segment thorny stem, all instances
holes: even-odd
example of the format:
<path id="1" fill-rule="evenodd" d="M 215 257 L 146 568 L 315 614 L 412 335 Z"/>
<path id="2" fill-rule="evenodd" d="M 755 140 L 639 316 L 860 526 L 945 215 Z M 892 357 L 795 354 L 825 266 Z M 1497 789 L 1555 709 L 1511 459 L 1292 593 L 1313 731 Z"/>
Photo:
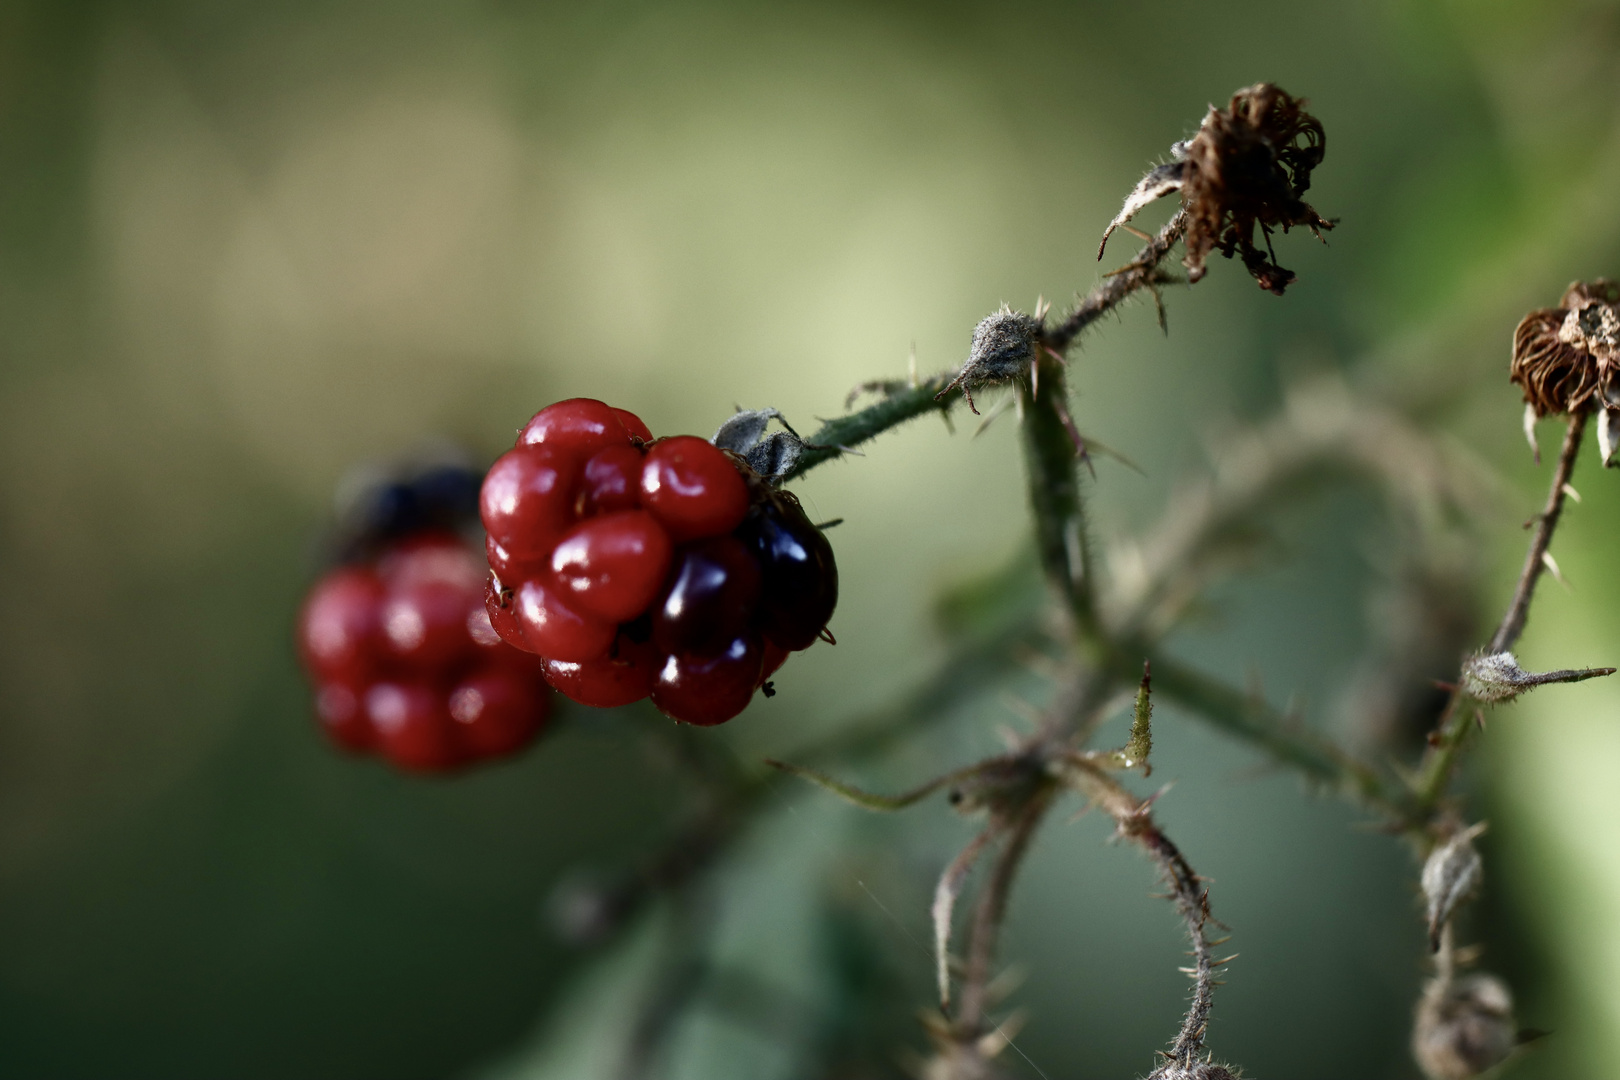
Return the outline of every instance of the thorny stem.
<path id="1" fill-rule="evenodd" d="M 1491 653 L 1510 650 L 1517 641 L 1525 625 L 1534 591 L 1544 570 L 1550 543 L 1560 518 L 1587 421 L 1586 413 L 1575 413 L 1570 420 L 1548 492 L 1546 504 L 1538 520 L 1512 600 L 1486 650 Z M 1409 828 L 1429 831 L 1433 812 L 1443 798 L 1472 725 L 1474 711 L 1460 685 L 1451 694 L 1420 771 L 1414 813 L 1407 819 Z"/>
<path id="2" fill-rule="evenodd" d="M 1183 920 L 1192 946 L 1194 990 L 1191 1004 L 1167 1056 L 1184 1069 L 1190 1068 L 1195 1057 L 1202 1051 L 1213 1001 L 1215 961 L 1212 952 L 1212 943 L 1204 932 L 1210 917 L 1207 891 L 1201 887 L 1199 879 L 1173 842 L 1145 816 L 1133 835 L 1160 868 L 1171 888 L 1171 896 Z"/>
<path id="3" fill-rule="evenodd" d="M 936 396 L 950 380 L 950 373 L 942 373 L 914 383 L 885 387 L 884 396 L 864 409 L 824 422 L 820 428 L 807 438 L 804 452 L 784 480 L 797 478 L 819 464 L 835 458 L 882 433 L 919 416 L 932 412 L 947 415 L 955 403 L 954 399 L 936 400 Z"/>
<path id="4" fill-rule="evenodd" d="M 979 1034 L 984 1021 L 997 945 L 1013 881 L 1032 838 L 1051 802 L 1053 789 L 1045 787 L 1030 797 L 1010 825 L 990 876 L 976 904 L 965 968 L 957 1026 L 958 1032 L 970 1037 Z"/>
<path id="5" fill-rule="evenodd" d="M 1168 283 L 1171 279 L 1158 268 L 1187 228 L 1188 220 L 1185 210 L 1178 210 L 1166 225 L 1138 253 L 1128 264 L 1112 274 L 1083 298 L 1061 323 L 1043 332 L 1042 343 L 1059 355 L 1064 354 L 1084 329 L 1138 290 Z"/>
<path id="6" fill-rule="evenodd" d="M 1067 409 L 1067 385 L 1064 355 L 1085 328 L 1140 289 L 1153 288 L 1166 280 L 1158 267 L 1187 226 L 1185 212 L 1178 212 L 1127 266 L 1106 279 L 1085 296 L 1058 326 L 1041 329 L 1029 379 L 1017 387 L 1022 415 L 1028 488 L 1035 519 L 1037 545 L 1043 568 L 1075 620 L 1083 649 L 1099 653 L 1102 635 L 1097 613 L 1094 559 L 1086 525 L 1078 468 L 1084 448 Z"/>
<path id="7" fill-rule="evenodd" d="M 1185 924 L 1192 947 L 1193 967 L 1183 970 L 1194 979 L 1193 1000 L 1167 1055 L 1168 1062 L 1152 1076 L 1164 1076 L 1171 1065 L 1179 1067 L 1176 1075 L 1185 1075 L 1202 1051 L 1213 1002 L 1216 969 L 1231 959 L 1215 961 L 1205 927 L 1212 921 L 1207 892 L 1201 878 L 1155 822 L 1150 811 L 1151 800 L 1141 802 L 1112 777 L 1079 755 L 1069 758 L 1070 768 L 1062 775 L 1070 785 L 1086 795 L 1115 821 L 1120 836 L 1141 846 L 1158 867 L 1170 888 L 1170 896 Z"/>
<path id="8" fill-rule="evenodd" d="M 1017 389 L 1024 416 L 1023 440 L 1029 496 L 1034 514 L 1037 548 L 1044 571 L 1073 617 L 1084 644 L 1095 644 L 1100 634 L 1095 605 L 1094 569 L 1078 475 L 1078 451 L 1063 412 L 1067 389 L 1062 365 L 1045 354 L 1036 357 L 1040 394 L 1028 382 Z"/>
<path id="9" fill-rule="evenodd" d="M 1511 649 L 1523 631 L 1534 591 L 1545 566 L 1545 559 L 1563 508 L 1587 421 L 1586 413 L 1577 413 L 1571 416 L 1544 509 L 1539 519 L 1510 605 L 1488 647 L 1488 652 L 1495 653 Z"/>
<path id="10" fill-rule="evenodd" d="M 946 372 L 925 379 L 882 385 L 883 397 L 863 409 L 825 422 L 807 438 L 804 453 L 783 480 L 794 479 L 891 429 L 933 411 L 947 416 L 957 399 L 954 395 L 940 401 L 935 397 L 950 381 L 955 372 Z M 1186 229 L 1186 214 L 1180 211 L 1125 267 L 1106 278 L 1086 295 L 1060 324 L 1042 331 L 1041 344 L 1061 357 L 1084 329 L 1139 290 L 1164 284 L 1170 280 L 1158 267 Z M 1048 373 L 1040 371 L 1043 382 Z"/>

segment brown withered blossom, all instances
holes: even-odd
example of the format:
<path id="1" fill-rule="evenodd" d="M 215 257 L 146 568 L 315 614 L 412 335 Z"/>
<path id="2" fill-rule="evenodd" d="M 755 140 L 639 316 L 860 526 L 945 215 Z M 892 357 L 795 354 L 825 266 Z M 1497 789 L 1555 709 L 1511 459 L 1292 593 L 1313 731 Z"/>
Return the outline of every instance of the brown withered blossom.
<path id="1" fill-rule="evenodd" d="M 1303 200 L 1313 170 L 1324 159 L 1325 137 L 1321 123 L 1305 110 L 1306 102 L 1267 82 L 1237 91 L 1226 109 L 1210 108 L 1194 138 L 1172 146 L 1172 161 L 1151 171 L 1135 188 L 1103 236 L 1104 240 L 1150 202 L 1178 190 L 1187 216 L 1184 264 L 1191 282 L 1203 277 L 1207 255 L 1214 250 L 1229 258 L 1236 253 L 1260 286 L 1279 296 L 1297 277 L 1277 264 L 1271 241 L 1272 231 L 1304 225 L 1317 236 L 1334 225 Z M 1258 228 L 1264 252 L 1255 242 Z"/>
<path id="2" fill-rule="evenodd" d="M 1532 428 L 1535 420 L 1545 416 L 1600 411 L 1598 430 L 1601 455 L 1605 464 L 1612 464 L 1620 441 L 1620 384 L 1615 371 L 1620 362 L 1620 285 L 1602 278 L 1570 285 L 1557 307 L 1531 311 L 1515 329 L 1510 379 L 1521 388 L 1526 403 L 1525 428 L 1533 449 L 1535 445 Z"/>
<path id="3" fill-rule="evenodd" d="M 1527 314 L 1515 330 L 1511 378 L 1522 389 L 1526 403 L 1535 409 L 1537 417 L 1587 411 L 1600 405 L 1620 408 L 1620 386 L 1615 386 L 1615 367 L 1620 354 L 1620 286 L 1602 278 L 1589 283 L 1575 282 L 1567 290 L 1558 307 L 1539 309 Z"/>

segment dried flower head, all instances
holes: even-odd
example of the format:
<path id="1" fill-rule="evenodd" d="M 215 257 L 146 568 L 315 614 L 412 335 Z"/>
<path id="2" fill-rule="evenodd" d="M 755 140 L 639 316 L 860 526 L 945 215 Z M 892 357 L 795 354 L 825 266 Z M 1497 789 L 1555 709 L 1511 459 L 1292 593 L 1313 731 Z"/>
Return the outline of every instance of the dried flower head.
<path id="1" fill-rule="evenodd" d="M 1418 1007 L 1413 1037 L 1413 1053 L 1429 1080 L 1469 1080 L 1500 1064 L 1520 1041 L 1513 1016 L 1511 992 L 1501 980 L 1488 974 L 1475 974 L 1456 979 L 1437 978 L 1428 985 Z"/>
<path id="2" fill-rule="evenodd" d="M 1266 82 L 1237 91 L 1226 109 L 1211 107 L 1194 138 L 1172 146 L 1172 161 L 1151 171 L 1132 192 L 1102 240 L 1151 201 L 1178 190 L 1187 216 L 1185 264 L 1190 282 L 1202 279 L 1208 254 L 1214 250 L 1229 258 L 1237 254 L 1260 286 L 1280 296 L 1296 275 L 1277 265 L 1271 246 L 1271 231 L 1305 225 L 1317 236 L 1334 225 L 1302 199 L 1313 169 L 1324 159 L 1325 137 L 1322 124 L 1305 110 L 1306 102 Z M 1256 247 L 1255 232 L 1258 227 L 1266 250 Z"/>
<path id="3" fill-rule="evenodd" d="M 1510 378 L 1523 392 L 1528 412 L 1538 418 L 1556 414 L 1572 414 L 1603 408 L 1599 432 L 1606 464 L 1613 455 L 1616 427 L 1620 420 L 1620 383 L 1616 379 L 1616 368 L 1620 361 L 1620 286 L 1604 278 L 1587 283 L 1577 282 L 1569 286 L 1558 307 L 1533 310 L 1516 327 Z"/>

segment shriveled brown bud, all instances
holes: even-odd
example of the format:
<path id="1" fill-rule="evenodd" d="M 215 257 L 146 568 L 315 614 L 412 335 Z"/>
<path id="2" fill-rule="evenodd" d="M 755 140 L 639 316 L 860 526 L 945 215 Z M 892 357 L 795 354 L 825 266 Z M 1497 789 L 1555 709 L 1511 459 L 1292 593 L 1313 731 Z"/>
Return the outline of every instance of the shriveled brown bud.
<path id="1" fill-rule="evenodd" d="M 1439 950 L 1442 929 L 1460 904 L 1470 898 L 1478 888 L 1483 876 L 1483 862 L 1472 841 L 1485 831 L 1486 825 L 1482 822 L 1459 832 L 1433 851 L 1425 863 L 1421 877 L 1421 884 L 1425 899 L 1431 950 Z"/>
<path id="2" fill-rule="evenodd" d="M 1601 410 L 1599 433 L 1605 464 L 1611 464 L 1620 430 L 1620 380 L 1616 380 L 1616 368 L 1620 361 L 1620 285 L 1604 279 L 1571 284 L 1557 308 L 1538 309 L 1527 314 L 1515 330 L 1510 379 L 1519 386 L 1530 409 L 1536 417 Z"/>
<path id="3" fill-rule="evenodd" d="M 1322 230 L 1331 229 L 1335 222 L 1323 218 L 1301 198 L 1310 185 L 1311 171 L 1324 160 L 1325 136 L 1321 123 L 1305 110 L 1306 100 L 1291 96 L 1273 84 L 1263 83 L 1237 91 L 1225 110 L 1211 107 L 1194 138 L 1172 147 L 1172 161 L 1153 169 L 1130 195 L 1102 239 L 1153 200 L 1178 190 L 1188 217 L 1184 261 L 1190 281 L 1196 282 L 1205 274 L 1205 261 L 1212 250 L 1230 258 L 1236 253 L 1260 286 L 1280 296 L 1296 276 L 1276 263 L 1269 239 L 1274 228 L 1308 227 L 1320 239 Z M 1256 246 L 1256 228 L 1265 251 Z"/>
<path id="4" fill-rule="evenodd" d="M 977 388 L 1011 381 L 1029 373 L 1035 360 L 1037 343 L 1041 327 L 1040 321 L 1029 315 L 1014 311 L 1004 304 L 998 311 L 982 320 L 973 332 L 969 359 L 951 382 L 937 395 L 935 400 L 960 387 L 972 411 L 978 413 L 971 392 Z"/>
<path id="5" fill-rule="evenodd" d="M 1502 1062 L 1519 1042 L 1510 992 L 1505 983 L 1489 974 L 1474 974 L 1451 980 L 1436 979 L 1427 987 L 1418 1007 L 1413 1037 L 1413 1054 L 1429 1080 L 1471 1080 Z"/>

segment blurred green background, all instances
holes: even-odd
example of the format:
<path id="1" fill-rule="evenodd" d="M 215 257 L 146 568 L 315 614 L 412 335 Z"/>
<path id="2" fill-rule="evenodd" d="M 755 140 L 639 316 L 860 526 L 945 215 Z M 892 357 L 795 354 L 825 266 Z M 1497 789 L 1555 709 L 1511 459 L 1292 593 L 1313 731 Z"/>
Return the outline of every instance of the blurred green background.
<path id="1" fill-rule="evenodd" d="M 1343 222 L 1326 248 L 1295 234 L 1278 251 L 1302 281 L 1279 301 L 1224 261 L 1195 290 L 1171 290 L 1167 339 L 1141 306 L 1090 335 L 1073 370 L 1081 428 L 1142 464 L 1144 477 L 1104 461 L 1095 493 L 1100 536 L 1150 521 L 1211 433 L 1266 412 L 1293 374 L 1343 368 L 1405 396 L 1503 476 L 1487 612 L 1506 596 L 1545 473 L 1529 464 L 1505 367 L 1512 325 L 1575 278 L 1620 273 L 1620 5 L 1590 2 L 894 4 L 52 3 L 0 5 L 0 1074 L 36 1077 L 593 1077 L 623 1035 L 646 933 L 602 954 L 557 945 L 543 916 L 554 885 L 582 867 L 623 865 L 668 830 L 680 784 L 641 749 L 655 715 L 579 716 L 521 760 L 446 782 L 408 778 L 333 755 L 314 731 L 288 635 L 335 485 L 348 469 L 447 436 L 492 457 L 537 407 L 564 396 L 594 395 L 639 412 L 657 432 L 710 432 L 736 405 L 780 407 L 801 429 L 834 412 L 857 381 L 958 364 L 979 316 L 1089 286 L 1097 235 L 1137 176 L 1236 88 L 1267 78 L 1310 98 L 1329 135 L 1311 201 Z M 1218 1004 L 1212 1045 L 1258 1077 L 1415 1077 L 1404 1048 L 1421 947 L 1407 855 L 1348 811 L 1164 709 L 1157 741 L 1161 820 L 1205 875 L 1242 955 Z M 1620 685 L 1551 689 L 1494 718 L 1473 778 L 1488 817 L 1487 964 L 1514 980 L 1524 1024 L 1555 1031 L 1518 1076 L 1607 1076 L 1618 1053 Z M 1011 558 L 1027 536 L 1012 423 L 973 439 L 928 420 L 798 486 L 817 518 L 841 517 L 839 640 L 789 664 L 779 694 L 719 733 L 749 759 L 793 748 L 914 686 L 943 652 L 929 612 L 940 588 Z M 928 879 L 969 833 L 937 804 L 879 821 L 787 783 L 719 882 L 718 955 L 779 991 L 790 1018 L 837 1012 L 834 954 L 869 959 L 897 1012 L 875 1017 L 878 1066 L 923 1043 L 910 1012 L 928 1001 Z M 1177 927 L 1140 859 L 1091 818 L 1044 831 L 1014 899 L 1007 959 L 1029 965 L 1014 1074 L 1111 1078 L 1146 1073 L 1183 1007 Z M 1365 495 L 1303 501 L 1281 524 L 1289 558 L 1222 596 L 1215 622 L 1179 638 L 1182 653 L 1242 683 L 1254 671 L 1276 701 L 1294 692 L 1329 729 L 1365 642 L 1380 526 Z M 1588 461 L 1556 553 L 1573 590 L 1546 587 L 1520 654 L 1529 668 L 1613 662 L 1620 652 L 1619 489 Z M 704 1007 L 679 1023 L 666 1062 L 672 1076 L 798 1077 L 805 1034 Z M 897 786 L 991 748 L 1011 712 L 991 694 L 949 728 L 866 775 Z"/>

